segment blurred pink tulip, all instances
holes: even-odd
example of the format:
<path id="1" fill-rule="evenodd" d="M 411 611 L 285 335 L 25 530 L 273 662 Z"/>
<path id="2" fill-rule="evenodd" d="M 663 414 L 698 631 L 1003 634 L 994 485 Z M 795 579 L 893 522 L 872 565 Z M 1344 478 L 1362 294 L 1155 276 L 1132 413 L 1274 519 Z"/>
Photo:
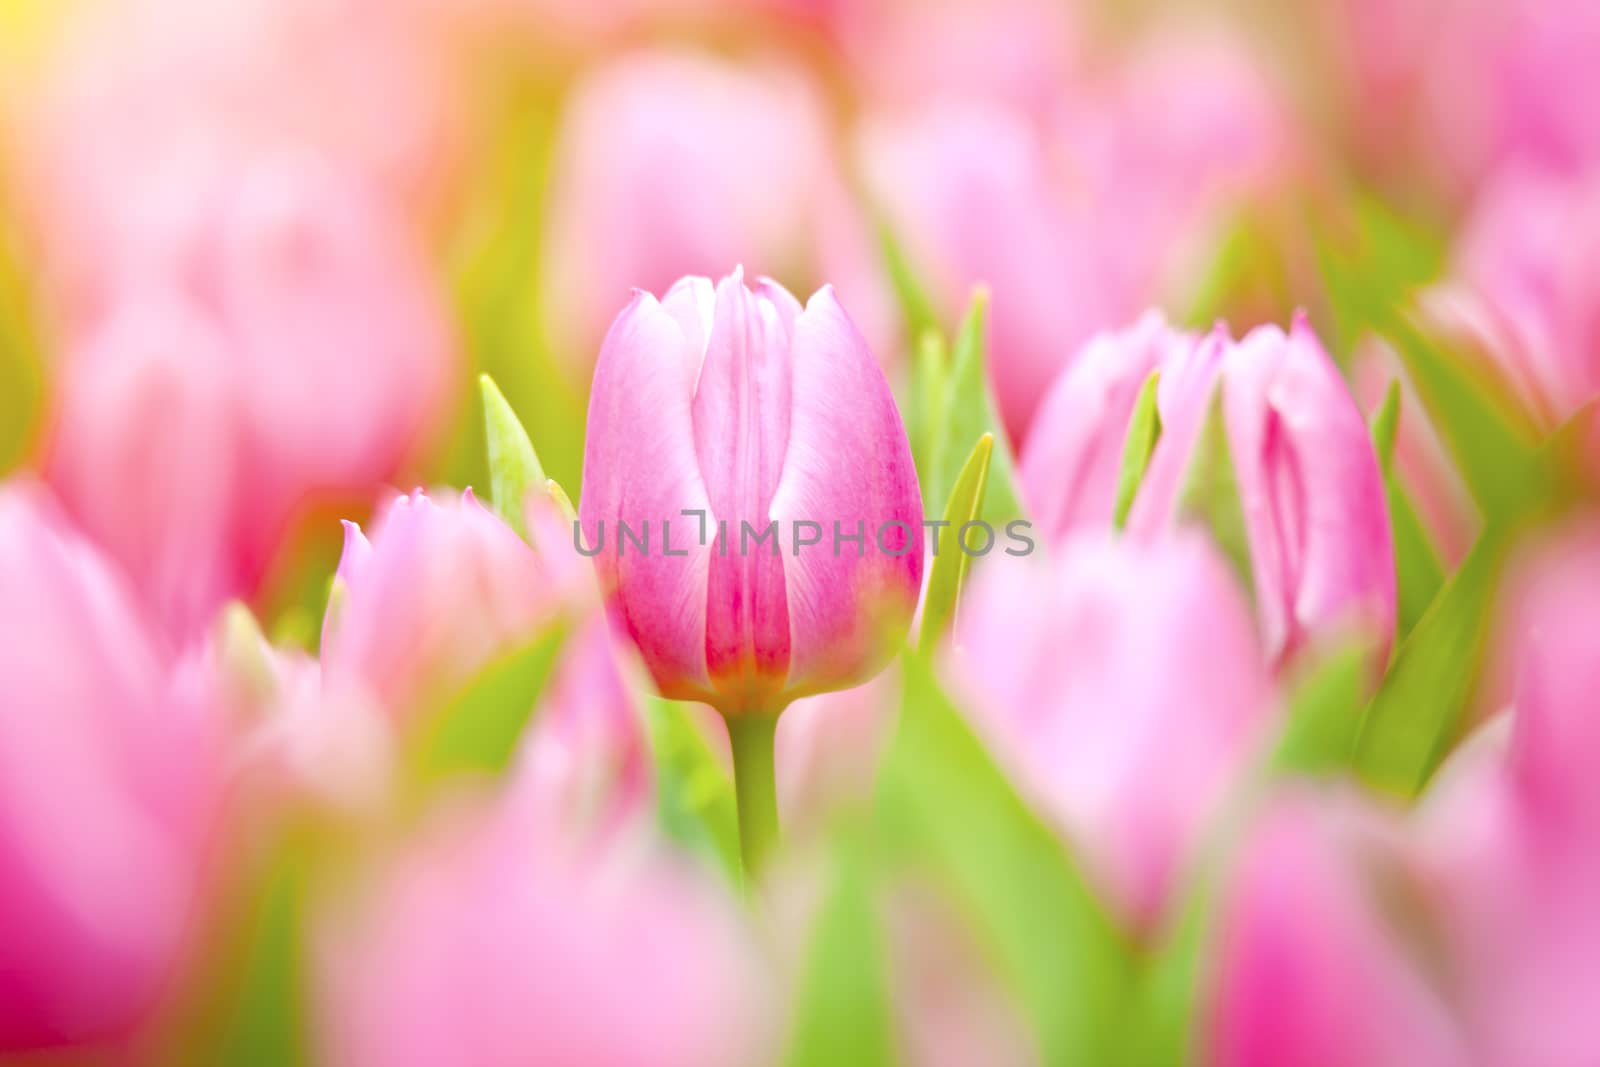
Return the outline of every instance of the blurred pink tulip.
<path id="1" fill-rule="evenodd" d="M 778 709 L 797 696 L 857 684 L 877 671 L 910 618 L 921 586 L 923 546 L 919 489 L 906 434 L 883 374 L 830 288 L 821 289 L 804 308 L 782 287 L 764 279 L 752 293 L 738 270 L 714 288 L 707 278 L 682 279 L 661 301 L 641 291 L 618 317 L 600 355 L 591 399 L 580 512 L 586 551 L 593 553 L 617 629 L 632 639 L 665 696 L 709 702 L 725 714 Z M 621 524 L 649 543 L 635 548 Z"/>
<path id="2" fill-rule="evenodd" d="M 1053 566 L 1015 560 L 980 573 L 960 622 L 955 679 L 1000 758 L 1014 769 L 1020 788 L 1085 854 L 1124 916 L 1143 931 L 1155 927 L 1229 786 L 1267 730 L 1276 704 L 1245 601 L 1230 572 L 1202 538 L 1183 532 L 1150 545 L 1085 536 L 1064 545 Z"/>
<path id="3" fill-rule="evenodd" d="M 1276 797 L 1248 832 L 1225 889 L 1214 940 L 1212 971 L 1204 977 L 1205 1050 L 1197 1059 L 1221 1067 L 1442 1067 L 1475 1063 L 1420 952 L 1406 937 L 1406 925 L 1416 929 L 1418 907 L 1395 829 L 1355 803 L 1355 797 L 1292 793 Z"/>
<path id="4" fill-rule="evenodd" d="M 1126 439 L 1138 395 L 1148 377 L 1157 370 L 1168 378 L 1181 373 L 1199 341 L 1194 335 L 1172 329 L 1159 312 L 1147 312 L 1136 324 L 1121 331 L 1095 334 L 1057 377 L 1039 405 L 1033 431 L 1020 458 L 1019 475 L 1034 525 L 1051 541 L 1060 541 L 1082 530 L 1109 530 L 1112 526 Z"/>
<path id="5" fill-rule="evenodd" d="M 536 509 L 530 515 L 537 551 L 468 493 L 443 496 L 417 493 L 395 499 L 382 514 L 370 542 L 356 525 L 346 523 L 346 545 L 322 642 L 323 715 L 351 721 L 353 731 L 372 710 L 402 731 L 440 706 L 497 659 L 529 643 L 565 609 L 582 617 L 566 644 L 521 755 L 522 778 L 564 826 L 594 829 L 637 811 L 646 800 L 651 778 L 643 726 L 613 654 L 586 563 L 574 553 L 566 526 Z M 331 727 L 297 720 L 296 744 L 314 743 Z"/>
<path id="6" fill-rule="evenodd" d="M 146 204 L 163 171 L 179 159 L 236 169 L 235 161 L 263 152 L 297 150 L 364 181 L 387 206 L 409 214 L 436 214 L 463 146 L 447 53 L 421 4 L 402 0 L 233 0 L 223 6 L 179 0 L 98 0 L 76 5 L 40 86 L 19 104 L 24 127 L 20 155 L 28 193 L 53 258 L 69 256 L 76 264 L 94 260 L 105 233 L 129 222 L 130 205 Z"/>
<path id="7" fill-rule="evenodd" d="M 470 494 L 433 496 L 420 491 L 394 499 L 381 513 L 370 541 L 355 523 L 346 523 L 346 543 L 336 579 L 341 589 L 323 627 L 322 658 L 326 684 L 336 688 L 347 683 L 363 687 L 394 716 L 405 719 L 457 689 L 497 657 L 533 639 L 559 608 L 558 590 L 547 561 Z"/>
<path id="8" fill-rule="evenodd" d="M 1423 810 L 1422 838 L 1445 910 L 1443 933 L 1482 1064 L 1548 1067 L 1587 1062 L 1600 1053 L 1600 1033 L 1592 1014 L 1600 986 L 1600 924 L 1592 904 L 1600 890 L 1600 793 L 1593 770 L 1600 757 L 1600 723 L 1593 711 L 1600 684 L 1600 635 L 1593 624 L 1595 603 L 1600 599 L 1600 528 L 1592 520 L 1564 533 L 1513 576 L 1502 623 L 1501 669 L 1511 683 L 1510 722 L 1494 721 L 1443 768 Z"/>
<path id="9" fill-rule="evenodd" d="M 1332 17 L 1321 40 L 1333 43 L 1352 85 L 1347 105 L 1361 148 L 1376 167 L 1402 165 L 1396 175 L 1414 183 L 1420 174 L 1453 200 L 1515 160 L 1576 173 L 1600 162 L 1600 118 L 1586 103 L 1600 88 L 1600 70 L 1593 61 L 1600 46 L 1600 9 L 1585 0 L 1485 0 L 1476 4 L 1431 0 L 1395 5 L 1381 0 L 1328 0 Z"/>
<path id="10" fill-rule="evenodd" d="M 1337 370 L 1302 315 L 1287 334 L 1275 326 L 1261 326 L 1236 343 L 1220 328 L 1201 341 L 1181 368 L 1169 368 L 1157 392 L 1163 431 L 1129 516 L 1128 529 L 1138 537 L 1160 532 L 1181 518 L 1182 487 L 1215 392 L 1220 389 L 1227 437 L 1249 546 L 1254 591 L 1266 656 L 1280 665 L 1309 641 L 1349 632 L 1373 640 L 1380 664 L 1393 634 L 1396 605 L 1394 555 L 1383 484 L 1368 428 Z"/>
<path id="11" fill-rule="evenodd" d="M 165 647 L 151 633 L 117 575 L 67 523 L 42 488 L 13 482 L 0 489 L 0 755 L 0 1017 L 0 1056 L 19 1050 L 126 1040 L 154 1011 L 174 971 L 197 913 L 199 881 L 218 794 L 216 726 L 208 710 L 177 699 L 170 689 Z"/>
<path id="12" fill-rule="evenodd" d="M 444 311 L 419 253 L 357 186 L 304 158 L 278 157 L 229 176 L 195 173 L 170 191 L 174 200 L 110 244 L 64 333 L 64 363 L 48 471 L 71 513 L 128 569 L 171 632 L 186 639 L 202 632 L 225 599 L 254 595 L 300 511 L 322 496 L 364 492 L 390 475 L 423 444 L 439 413 L 454 358 Z"/>
<path id="13" fill-rule="evenodd" d="M 992 94 L 963 98 L 941 96 L 914 111 L 886 109 L 865 121 L 857 144 L 868 191 L 907 253 L 911 266 L 946 316 L 958 315 L 973 285 L 985 282 L 993 292 L 989 342 L 992 381 L 1006 428 L 1015 442 L 1023 443 L 1045 388 L 1089 336 L 1132 320 L 1142 307 L 1193 292 L 1209 263 L 1198 261 L 1231 210 L 1284 177 L 1294 157 L 1287 123 L 1251 58 L 1224 38 L 1197 36 L 1151 38 L 1102 77 L 1084 82 L 1067 106 L 1045 118 L 996 102 Z"/>
<path id="14" fill-rule="evenodd" d="M 768 979 L 734 900 L 645 841 L 603 850 L 572 850 L 545 835 L 537 812 L 512 800 L 436 827 L 345 909 L 329 912 L 320 943 L 317 1020 L 327 1062 L 354 1067 L 549 1065 L 587 1064 L 596 1067 L 708 1067 L 768 1062 L 762 1051 L 769 1039 Z"/>
<path id="15" fill-rule="evenodd" d="M 659 294 L 684 275 L 714 275 L 737 262 L 801 288 L 827 277 L 850 293 L 864 332 L 876 346 L 889 340 L 893 298 L 879 276 L 876 244 L 848 195 L 834 152 L 821 93 L 795 69 L 778 65 L 737 64 L 693 51 L 660 51 L 629 53 L 589 73 L 572 91 L 556 146 L 545 237 L 544 316 L 558 354 L 585 375 L 618 305 L 636 288 Z"/>
<path id="16" fill-rule="evenodd" d="M 1593 280 L 1600 269 L 1600 189 L 1594 175 L 1563 177 L 1517 168 L 1505 172 L 1487 187 L 1469 217 L 1457 251 L 1456 276 L 1488 321 L 1479 331 L 1484 348 L 1529 407 L 1551 428 L 1600 394 L 1600 294 Z"/>

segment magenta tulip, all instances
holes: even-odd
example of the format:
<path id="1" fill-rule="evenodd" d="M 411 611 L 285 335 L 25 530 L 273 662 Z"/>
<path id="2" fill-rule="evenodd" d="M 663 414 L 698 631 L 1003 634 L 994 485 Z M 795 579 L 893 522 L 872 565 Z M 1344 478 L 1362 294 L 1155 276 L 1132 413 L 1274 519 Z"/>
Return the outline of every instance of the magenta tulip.
<path id="1" fill-rule="evenodd" d="M 351 1067 L 498 1067 L 509 1063 L 606 1067 L 717 1067 L 769 1062 L 768 980 L 736 904 L 701 872 L 663 854 L 653 842 L 626 842 L 609 849 L 574 849 L 547 834 L 541 813 L 512 794 L 487 810 L 458 811 L 380 872 L 368 891 L 325 916 L 317 957 L 317 1032 L 326 1062 Z"/>
<path id="2" fill-rule="evenodd" d="M 1366 424 L 1338 372 L 1302 316 L 1287 334 L 1275 327 L 1261 327 L 1234 343 L 1220 329 L 1199 343 L 1182 367 L 1167 370 L 1157 399 L 1164 429 L 1129 516 L 1128 529 L 1137 536 L 1155 535 L 1181 519 L 1182 487 L 1193 460 L 1195 445 L 1218 389 L 1250 554 L 1250 567 L 1265 654 L 1280 665 L 1307 643 L 1345 636 L 1372 642 L 1380 661 L 1393 633 L 1396 604 L 1394 554 L 1381 473 Z"/>
<path id="3" fill-rule="evenodd" d="M 0 489 L 0 744 L 0 997 L 0 1057 L 17 1050 L 125 1041 L 150 1017 L 166 991 L 196 918 L 206 845 L 219 800 L 218 724 L 208 710 L 177 698 L 171 688 L 167 655 L 117 574 L 66 521 L 41 488 L 13 483 Z"/>
<path id="4" fill-rule="evenodd" d="M 1220 557 L 1200 537 L 1185 533 L 1148 545 L 1086 536 L 1063 546 L 1053 565 L 1013 560 L 995 564 L 979 576 L 961 622 L 954 679 L 995 751 L 1013 771 L 1023 793 L 1088 857 L 1092 868 L 1128 921 L 1145 930 L 1157 923 L 1229 787 L 1268 730 L 1275 702 L 1242 592 Z"/>
<path id="5" fill-rule="evenodd" d="M 797 696 L 853 685 L 878 671 L 915 607 L 923 569 L 922 510 L 906 434 L 884 377 L 830 288 L 819 291 L 804 309 L 782 288 L 766 280 L 750 291 L 737 271 L 714 288 L 707 278 L 683 279 L 661 300 L 639 292 L 614 324 L 599 358 L 590 408 L 581 509 L 584 550 L 593 553 L 617 628 L 635 642 L 663 694 L 711 703 L 728 716 L 775 712 Z"/>
<path id="6" fill-rule="evenodd" d="M 1419 923 L 1420 887 L 1411 882 L 1397 829 L 1357 804 L 1355 796 L 1325 796 L 1307 792 L 1274 797 L 1248 833 L 1223 892 L 1213 947 L 1214 960 L 1205 976 L 1204 1051 L 1199 1061 L 1223 1067 L 1453 1067 L 1482 1062 L 1473 1056 L 1421 949 L 1400 924 Z"/>

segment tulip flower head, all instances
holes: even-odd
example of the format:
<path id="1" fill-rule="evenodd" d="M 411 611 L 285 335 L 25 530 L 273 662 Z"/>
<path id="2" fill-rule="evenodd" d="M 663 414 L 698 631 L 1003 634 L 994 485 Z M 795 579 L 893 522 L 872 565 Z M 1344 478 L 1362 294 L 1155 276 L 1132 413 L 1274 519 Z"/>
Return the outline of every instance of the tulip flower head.
<path id="1" fill-rule="evenodd" d="M 714 287 L 708 278 L 684 278 L 660 300 L 641 291 L 618 317 L 599 356 L 590 408 L 580 517 L 585 553 L 593 553 L 616 627 L 632 639 L 665 696 L 706 701 L 730 717 L 757 709 L 772 713 L 800 695 L 853 685 L 879 670 L 889 650 L 883 635 L 909 622 L 922 576 L 921 503 L 907 436 L 882 372 L 830 288 L 819 290 L 804 308 L 783 288 L 766 279 L 750 290 L 739 270 Z"/>

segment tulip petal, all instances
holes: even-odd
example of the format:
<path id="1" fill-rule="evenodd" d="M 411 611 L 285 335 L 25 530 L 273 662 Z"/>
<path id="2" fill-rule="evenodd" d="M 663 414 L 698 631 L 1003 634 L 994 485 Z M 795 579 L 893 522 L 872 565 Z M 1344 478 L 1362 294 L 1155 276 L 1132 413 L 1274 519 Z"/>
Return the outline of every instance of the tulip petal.
<path id="1" fill-rule="evenodd" d="M 588 431 L 579 514 L 587 550 L 595 551 L 596 571 L 609 598 L 613 622 L 637 644 L 664 694 L 679 698 L 703 698 L 710 692 L 704 640 L 711 541 L 683 511 L 702 511 L 709 519 L 711 508 L 695 450 L 692 403 L 701 354 L 684 328 L 693 290 L 676 290 L 670 312 L 647 293 L 637 293 L 610 331 L 597 362 L 588 416 Z M 665 543 L 653 540 L 650 552 L 621 543 L 619 521 L 638 535 L 647 521 L 657 537 L 670 536 L 671 556 Z"/>
<path id="2" fill-rule="evenodd" d="M 905 430 L 883 374 L 829 286 L 816 293 L 794 323 L 792 359 L 794 370 L 789 445 L 769 514 L 786 531 L 798 520 L 820 523 L 823 542 L 789 553 L 785 561 L 791 649 L 788 681 L 792 696 L 849 683 L 881 662 L 882 626 L 904 626 L 914 606 L 922 577 L 921 498 Z M 862 542 L 849 541 L 860 530 Z"/>

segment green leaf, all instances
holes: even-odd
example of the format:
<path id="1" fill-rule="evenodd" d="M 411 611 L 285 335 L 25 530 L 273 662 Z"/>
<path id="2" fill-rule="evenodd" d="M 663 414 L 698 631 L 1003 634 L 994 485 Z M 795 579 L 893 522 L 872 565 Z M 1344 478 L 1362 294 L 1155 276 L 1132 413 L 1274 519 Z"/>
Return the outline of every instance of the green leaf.
<path id="1" fill-rule="evenodd" d="M 936 434 L 930 465 L 923 482 L 925 506 L 930 512 L 949 497 L 965 465 L 966 457 L 960 447 L 988 432 L 996 439 L 982 517 L 992 525 L 999 525 L 1023 515 L 1014 473 L 1015 465 L 989 385 L 984 342 L 988 292 L 980 287 L 974 294 L 971 306 L 956 338 L 942 406 L 944 415 L 942 432 Z"/>
<path id="2" fill-rule="evenodd" d="M 887 220 L 880 218 L 876 224 L 883 265 L 897 299 L 910 336 L 918 338 L 939 330 L 940 317 L 931 298 Z"/>
<path id="3" fill-rule="evenodd" d="M 646 720 L 656 774 L 659 818 L 665 834 L 695 852 L 712 859 L 732 883 L 742 879 L 736 802 L 733 783 L 719 756 L 711 747 L 700 728 L 690 718 L 693 705 L 651 696 L 646 703 Z"/>
<path id="4" fill-rule="evenodd" d="M 1368 694 L 1373 650 L 1361 644 L 1351 644 L 1321 659 L 1293 688 L 1285 727 L 1273 757 L 1273 765 L 1283 772 L 1303 774 L 1337 774 L 1349 769 Z"/>
<path id="5" fill-rule="evenodd" d="M 1498 526 L 1485 531 L 1456 574 L 1447 583 L 1398 650 L 1394 663 L 1380 690 L 1363 714 L 1355 748 L 1355 767 L 1369 784 L 1401 797 L 1416 797 L 1459 733 L 1480 671 L 1489 627 L 1492 596 L 1508 540 Z"/>
<path id="6" fill-rule="evenodd" d="M 920 656 L 907 656 L 901 720 L 880 775 L 877 802 L 879 856 L 936 876 L 990 947 L 992 956 L 1034 1029 L 1046 1064 L 1104 1064 L 1114 1059 L 1121 1039 L 1117 1026 L 1131 977 L 1128 953 L 1101 904 L 1058 838 L 1020 798 L 933 678 L 929 662 Z"/>
<path id="7" fill-rule="evenodd" d="M 949 364 L 943 335 L 936 329 L 929 329 L 919 337 L 911 372 L 912 394 L 906 408 L 911 415 L 907 428 L 917 469 L 922 472 L 931 471 L 933 458 L 945 429 Z M 923 487 L 931 492 L 931 485 Z"/>
<path id="8" fill-rule="evenodd" d="M 0 477 L 25 460 L 40 426 L 43 410 L 44 377 L 31 309 L 31 300 L 18 253 L 6 224 L 5 204 L 0 201 Z"/>
<path id="9" fill-rule="evenodd" d="M 1162 429 L 1156 403 L 1159 381 L 1159 370 L 1153 370 L 1142 385 L 1136 401 L 1125 439 L 1118 481 L 1113 526 L 1119 531 L 1123 528 Z"/>
<path id="10" fill-rule="evenodd" d="M 994 441 L 993 434 L 985 433 L 978 440 L 962 469 L 943 512 L 944 528 L 936 531 L 931 568 L 921 623 L 920 647 L 925 650 L 932 648 L 942 635 L 955 613 L 962 588 L 970 566 L 970 558 L 957 541 L 963 525 L 976 520 L 981 512 Z"/>
<path id="11" fill-rule="evenodd" d="M 1401 416 L 1402 395 L 1399 381 L 1391 381 L 1379 410 L 1373 414 L 1371 430 L 1383 480 L 1394 545 L 1398 602 L 1396 636 L 1402 640 L 1409 634 L 1444 582 L 1444 566 L 1394 467 L 1394 453 Z"/>
<path id="12" fill-rule="evenodd" d="M 1536 506 L 1549 492 L 1552 472 L 1538 459 L 1536 438 L 1530 425 L 1508 413 L 1503 397 L 1508 394 L 1469 374 L 1464 360 L 1447 356 L 1425 333 L 1396 311 L 1384 318 L 1381 332 L 1400 356 L 1423 403 L 1488 523 L 1514 520 Z"/>
<path id="13" fill-rule="evenodd" d="M 521 536 L 527 537 L 524 509 L 528 492 L 536 486 L 543 492 L 548 480 L 525 429 L 488 373 L 479 377 L 483 408 L 492 505 L 496 513 Z"/>
<path id="14" fill-rule="evenodd" d="M 839 832 L 834 850 L 831 886 L 815 920 L 797 993 L 786 1061 L 788 1067 L 881 1067 L 896 1062 L 892 1011 L 889 1000 L 886 951 L 873 900 L 870 866 L 859 834 Z"/>
<path id="15" fill-rule="evenodd" d="M 287 1067 L 308 1062 L 305 1007 L 302 995 L 304 913 L 314 858 L 302 835 L 291 834 L 274 856 L 242 946 L 243 956 L 235 1000 L 222 1011 L 226 1020 L 212 1062 L 249 1067 Z"/>
<path id="16" fill-rule="evenodd" d="M 1194 522 L 1206 527 L 1248 591 L 1254 589 L 1249 543 L 1235 469 L 1227 437 L 1221 390 L 1213 392 L 1210 406 L 1192 452 L 1179 496 L 1178 513 L 1180 520 Z"/>
<path id="17" fill-rule="evenodd" d="M 453 775 L 477 773 L 494 774 L 501 772 L 509 763 L 536 710 L 568 635 L 568 626 L 560 621 L 550 624 L 537 638 L 494 662 L 419 730 L 410 758 L 414 781 L 425 786 Z"/>

